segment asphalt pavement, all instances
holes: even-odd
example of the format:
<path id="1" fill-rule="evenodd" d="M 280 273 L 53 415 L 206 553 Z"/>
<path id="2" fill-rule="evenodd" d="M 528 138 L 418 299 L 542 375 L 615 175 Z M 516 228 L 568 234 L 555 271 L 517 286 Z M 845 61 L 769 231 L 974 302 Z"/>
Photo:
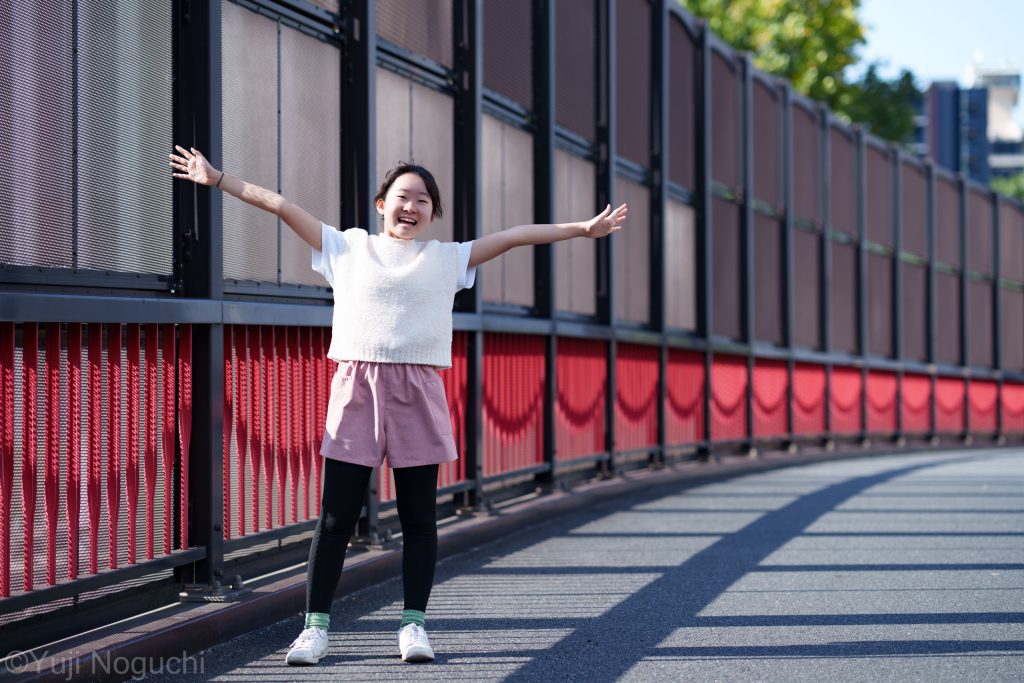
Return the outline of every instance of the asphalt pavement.
<path id="1" fill-rule="evenodd" d="M 198 653 L 192 675 L 149 676 L 154 681 L 452 680 L 481 681 L 1024 681 L 1024 450 L 980 450 L 854 458 L 753 473 L 696 486 L 678 482 L 611 499 L 521 530 L 441 561 L 425 623 L 438 659 L 429 664 L 406 664 L 399 660 L 396 633 L 402 608 L 399 578 L 336 599 L 331 617 L 329 654 L 317 667 L 289 667 L 283 663 L 289 643 L 303 628 L 299 615 Z"/>

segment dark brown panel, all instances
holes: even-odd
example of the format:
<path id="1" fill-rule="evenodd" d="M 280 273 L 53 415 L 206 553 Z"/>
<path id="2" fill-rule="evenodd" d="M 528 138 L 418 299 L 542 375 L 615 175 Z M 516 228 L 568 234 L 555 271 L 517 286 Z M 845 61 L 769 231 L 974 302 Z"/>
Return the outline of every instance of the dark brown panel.
<path id="1" fill-rule="evenodd" d="M 649 317 L 650 246 L 649 233 L 649 212 L 650 196 L 648 188 L 619 177 L 616 182 L 619 199 L 630 204 L 629 227 L 612 237 L 616 242 L 616 267 L 615 271 L 616 317 L 636 322 L 647 322 Z"/>
<path id="2" fill-rule="evenodd" d="M 742 333 L 742 277 L 740 265 L 740 207 L 715 196 L 712 209 L 713 283 L 712 301 L 713 311 L 713 334 L 739 339 Z"/>
<path id="3" fill-rule="evenodd" d="M 893 186 L 891 161 L 887 155 L 874 147 L 868 146 L 865 153 L 866 167 L 866 232 L 868 239 L 874 242 L 890 246 L 894 244 L 892 202 Z"/>
<path id="4" fill-rule="evenodd" d="M 18 171 L 4 173 L 4 197 L 0 202 L 0 264 L 71 268 L 73 247 L 72 212 L 72 170 L 68 162 L 72 154 L 72 31 L 70 2 L 46 3 L 5 3 L 0 19 L 0 142 L 0 156 L 8 161 L 19 160 Z"/>
<path id="5" fill-rule="evenodd" d="M 453 29 L 452 0 L 377 0 L 376 4 L 378 32 L 380 36 L 397 45 L 448 67 L 452 67 L 452 33 Z"/>
<path id="6" fill-rule="evenodd" d="M 755 306 L 755 337 L 760 340 L 767 341 L 780 345 L 785 343 L 783 320 L 784 310 L 784 298 L 782 265 L 783 259 L 782 228 L 778 221 L 760 214 L 756 214 L 754 230 Z"/>
<path id="7" fill-rule="evenodd" d="M 901 318 L 902 332 L 903 357 L 910 360 L 927 361 L 927 267 L 902 262 L 902 314 Z"/>
<path id="8" fill-rule="evenodd" d="M 927 257 L 927 182 L 923 170 L 916 165 L 904 162 L 901 169 L 901 211 L 902 249 L 922 257 Z"/>
<path id="9" fill-rule="evenodd" d="M 532 110 L 532 84 L 531 67 L 532 43 L 531 38 L 532 2 L 483 2 L 483 15 L 484 37 L 483 43 L 484 85 Z"/>
<path id="10" fill-rule="evenodd" d="M 961 263 L 959 227 L 959 217 L 960 201 L 958 188 L 954 183 L 944 178 L 937 178 L 935 184 L 935 192 L 936 210 L 935 219 L 936 241 L 936 258 L 938 262 L 959 267 Z"/>
<path id="11" fill-rule="evenodd" d="M 821 349 L 820 303 L 822 290 L 820 272 L 821 235 L 796 228 L 793 232 L 793 248 L 795 264 L 793 271 L 794 301 L 793 323 L 795 345 L 808 348 Z"/>
<path id="12" fill-rule="evenodd" d="M 781 142 L 781 114 L 778 93 L 755 79 L 753 86 L 753 160 L 754 183 L 753 193 L 756 198 L 766 201 L 773 206 L 781 208 L 782 201 Z"/>
<path id="13" fill-rule="evenodd" d="M 596 313 L 595 241 L 587 239 L 573 239 L 555 243 L 557 263 L 557 305 L 559 309 L 589 315 Z M 593 215 L 595 211 L 595 171 L 594 164 L 562 150 L 556 150 L 555 164 L 556 168 L 555 218 L 556 222 L 570 222 L 579 220 L 583 216 Z"/>
<path id="14" fill-rule="evenodd" d="M 830 131 L 830 221 L 833 230 L 855 236 L 857 232 L 856 181 L 856 166 L 855 149 L 852 138 L 840 129 L 833 126 Z"/>
<path id="15" fill-rule="evenodd" d="M 819 191 L 821 175 L 820 130 L 814 115 L 801 106 L 793 106 L 792 111 L 793 159 L 792 165 L 794 213 L 798 217 L 817 222 L 821 219 L 820 212 Z"/>
<path id="16" fill-rule="evenodd" d="M 832 254 L 830 292 L 830 333 L 832 350 L 850 353 L 857 353 L 857 320 L 856 311 L 857 299 L 856 250 L 854 245 L 832 242 Z"/>
<path id="17" fill-rule="evenodd" d="M 739 188 L 741 184 L 739 159 L 741 137 L 739 102 L 739 81 L 734 65 L 720 54 L 712 52 L 711 69 L 712 165 L 712 178 L 732 188 Z"/>
<path id="18" fill-rule="evenodd" d="M 697 294 L 695 240 L 695 227 L 696 213 L 693 208 L 670 198 L 666 203 L 665 254 L 664 252 L 665 274 L 666 322 L 669 327 L 687 329 L 696 329 L 696 298 Z"/>
<path id="19" fill-rule="evenodd" d="M 936 284 L 937 314 L 934 332 L 936 336 L 936 360 L 941 363 L 954 364 L 960 364 L 960 322 L 961 318 L 960 299 L 960 278 L 956 275 L 941 272 L 936 274 Z"/>
<path id="20" fill-rule="evenodd" d="M 651 60 L 650 48 L 651 28 L 650 4 L 647 0 L 616 0 L 616 65 L 617 143 L 619 154 L 646 167 L 650 165 L 650 132 Z"/>
<path id="21" fill-rule="evenodd" d="M 1000 206 L 999 214 L 1000 230 L 1000 244 L 999 253 L 1000 273 L 1001 277 L 1020 282 L 1024 282 L 1024 213 L 1016 206 L 1005 203 Z"/>
<path id="22" fill-rule="evenodd" d="M 988 282 L 970 281 L 968 285 L 968 336 L 969 364 L 973 367 L 990 367 L 994 366 L 993 340 L 992 284 Z M 1018 344 L 1024 344 L 1024 340 L 1018 339 Z"/>
<path id="23" fill-rule="evenodd" d="M 1002 369 L 1019 371 L 1024 370 L 1024 315 L 1024 292 L 1006 289 L 1000 290 L 1001 338 Z"/>
<path id="24" fill-rule="evenodd" d="M 594 0 L 562 0 L 555 3 L 556 9 L 556 115 L 557 123 L 591 141 L 595 140 L 596 64 L 596 25 Z"/>
<path id="25" fill-rule="evenodd" d="M 993 242 L 994 238 L 992 202 L 990 197 L 975 190 L 970 190 L 967 195 L 968 204 L 967 209 L 967 236 L 968 268 L 973 271 L 992 276 L 994 265 Z"/>
<path id="26" fill-rule="evenodd" d="M 698 100 L 694 92 L 694 83 L 695 47 L 690 35 L 678 20 L 670 19 L 670 54 L 669 71 L 670 105 L 668 130 L 669 144 L 669 176 L 672 181 L 690 189 L 695 189 L 695 104 Z"/>
<path id="27" fill-rule="evenodd" d="M 868 256 L 868 313 L 869 327 L 868 332 L 870 353 L 888 357 L 892 356 L 892 330 L 893 306 L 892 257 L 871 253 Z"/>

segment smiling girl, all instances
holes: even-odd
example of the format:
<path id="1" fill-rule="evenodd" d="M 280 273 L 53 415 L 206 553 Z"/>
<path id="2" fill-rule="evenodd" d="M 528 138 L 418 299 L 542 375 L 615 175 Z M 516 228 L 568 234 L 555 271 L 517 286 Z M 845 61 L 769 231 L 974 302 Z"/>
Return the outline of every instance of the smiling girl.
<path id="1" fill-rule="evenodd" d="M 628 213 L 625 203 L 614 210 L 610 205 L 594 218 L 581 223 L 519 225 L 463 244 L 417 240 L 443 212 L 438 187 L 431 173 L 421 166 L 403 163 L 388 172 L 374 200 L 382 222 L 377 235 L 358 228 L 341 231 L 326 225 L 276 193 L 215 169 L 198 150 L 176 146 L 177 153 L 169 155 L 174 177 L 217 188 L 279 217 L 312 248 L 312 267 L 331 284 L 334 294 L 332 337 L 327 356 L 339 363 L 332 385 L 320 454 L 325 457 L 321 513 L 312 541 L 308 566 L 306 626 L 285 655 L 288 664 L 316 664 L 327 652 L 330 607 L 342 570 L 346 548 L 360 513 L 372 470 L 387 458 L 394 474 L 403 545 L 402 572 L 405 604 L 398 635 L 401 658 L 409 663 L 435 659 L 424 628 L 425 613 L 432 586 L 437 554 L 436 495 L 439 464 L 458 459 L 443 384 L 437 370 L 451 367 L 452 309 L 455 292 L 474 285 L 476 267 L 517 246 L 551 243 L 576 237 L 602 238 L 620 229 Z"/>

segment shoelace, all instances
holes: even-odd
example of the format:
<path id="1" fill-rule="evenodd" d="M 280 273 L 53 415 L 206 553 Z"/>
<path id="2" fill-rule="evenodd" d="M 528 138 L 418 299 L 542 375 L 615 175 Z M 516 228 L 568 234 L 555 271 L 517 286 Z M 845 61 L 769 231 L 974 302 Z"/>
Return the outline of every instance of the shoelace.
<path id="1" fill-rule="evenodd" d="M 296 639 L 292 644 L 291 647 L 302 646 L 309 646 L 311 645 L 324 634 L 323 629 L 312 627 L 304 630 Z"/>
<path id="2" fill-rule="evenodd" d="M 412 624 L 410 631 L 410 638 L 414 645 L 425 645 L 428 643 L 425 631 L 417 624 Z"/>

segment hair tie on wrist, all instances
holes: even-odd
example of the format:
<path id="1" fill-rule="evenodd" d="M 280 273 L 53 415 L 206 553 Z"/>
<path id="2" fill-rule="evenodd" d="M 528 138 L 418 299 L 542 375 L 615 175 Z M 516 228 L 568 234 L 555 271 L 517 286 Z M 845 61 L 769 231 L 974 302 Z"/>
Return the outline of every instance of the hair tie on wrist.
<path id="1" fill-rule="evenodd" d="M 217 183 L 214 187 L 219 188 L 221 182 L 226 172 L 222 171 L 220 178 L 219 178 Z"/>

